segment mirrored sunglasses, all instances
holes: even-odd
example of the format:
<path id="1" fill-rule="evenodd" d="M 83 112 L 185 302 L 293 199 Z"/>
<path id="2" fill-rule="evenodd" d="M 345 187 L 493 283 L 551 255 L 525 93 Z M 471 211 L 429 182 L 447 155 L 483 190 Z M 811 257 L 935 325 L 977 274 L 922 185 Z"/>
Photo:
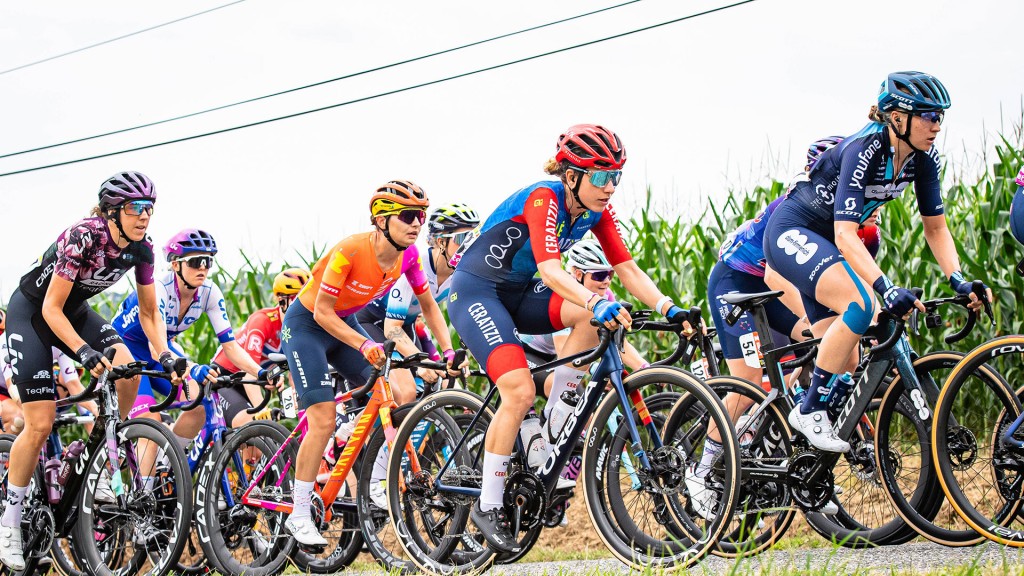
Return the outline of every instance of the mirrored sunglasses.
<path id="1" fill-rule="evenodd" d="M 924 112 L 917 114 L 921 119 L 927 121 L 931 123 L 936 123 L 941 125 L 944 119 L 944 111 L 933 111 L 929 112 Z"/>
<path id="2" fill-rule="evenodd" d="M 594 281 L 599 282 L 603 282 L 609 280 L 614 277 L 614 270 L 603 270 L 601 271 L 593 271 L 588 273 Z"/>
<path id="3" fill-rule="evenodd" d="M 466 231 L 464 232 L 450 233 L 446 234 L 442 234 L 438 235 L 439 237 L 450 238 L 456 243 L 460 245 L 464 243 L 467 238 L 472 234 L 472 231 Z"/>
<path id="4" fill-rule="evenodd" d="M 140 216 L 144 212 L 151 216 L 154 209 L 154 204 L 152 201 L 140 200 L 126 203 L 122 207 L 123 212 L 127 215 L 132 216 Z"/>
<path id="5" fill-rule="evenodd" d="M 204 268 L 208 269 L 212 268 L 214 260 L 213 256 L 205 255 L 199 255 L 190 257 L 177 259 L 176 261 L 185 263 L 189 268 L 196 269 Z"/>
<path id="6" fill-rule="evenodd" d="M 406 224 L 411 225 L 417 221 L 422 225 L 425 221 L 426 217 L 426 212 L 423 210 L 404 210 L 395 215 L 397 219 Z"/>
<path id="7" fill-rule="evenodd" d="M 586 172 L 589 176 L 590 183 L 596 187 L 602 188 L 606 186 L 610 179 L 613 186 L 617 186 L 621 178 L 622 172 L 621 170 L 591 170 Z"/>

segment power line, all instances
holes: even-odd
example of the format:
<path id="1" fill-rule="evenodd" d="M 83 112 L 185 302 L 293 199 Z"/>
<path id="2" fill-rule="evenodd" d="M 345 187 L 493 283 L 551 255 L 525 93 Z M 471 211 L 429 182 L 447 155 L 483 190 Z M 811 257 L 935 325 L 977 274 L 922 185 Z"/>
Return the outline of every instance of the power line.
<path id="1" fill-rule="evenodd" d="M 180 120 L 270 98 L 372 73 L 464 49 L 567 22 L 640 2 L 642 0 L 630 0 L 619 4 L 585 13 L 481 40 L 389 64 L 306 85 L 206 109 L 161 120 L 103 133 L 11 153 L 0 155 L 0 159 L 82 142 Z"/>
<path id="2" fill-rule="evenodd" d="M 0 173 L 0 178 L 94 160 L 193 140 L 307 115 L 348 105 L 367 101 L 482 73 L 596 44 L 673 24 L 755 2 L 757 0 L 741 0 L 741 1 L 653 25 L 543 53 L 442 78 L 339 103 L 268 119 L 218 130 L 93 156 L 4 173 Z"/>
<path id="3" fill-rule="evenodd" d="M 160 28 L 221 9 L 239 3 L 246 1 L 244 0 L 236 0 L 229 3 L 183 17 L 171 21 L 156 25 L 137 31 L 63 53 L 1 71 L 0 75 L 6 74 L 57 59 L 103 45 Z"/>

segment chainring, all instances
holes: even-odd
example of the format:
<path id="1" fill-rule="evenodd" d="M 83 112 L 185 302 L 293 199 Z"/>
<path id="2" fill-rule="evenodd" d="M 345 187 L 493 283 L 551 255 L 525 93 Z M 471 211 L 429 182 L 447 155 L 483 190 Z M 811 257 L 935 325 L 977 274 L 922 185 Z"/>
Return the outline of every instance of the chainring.
<path id="1" fill-rule="evenodd" d="M 828 470 L 813 484 L 807 483 L 807 477 L 820 457 L 818 452 L 811 450 L 799 450 L 793 454 L 788 467 L 787 482 L 793 500 L 804 510 L 808 512 L 814 512 L 819 510 L 828 502 L 834 491 L 834 476 L 832 470 Z"/>
<path id="2" fill-rule="evenodd" d="M 34 550 L 28 551 L 31 558 L 41 558 L 48 555 L 55 539 L 56 527 L 55 518 L 49 506 L 38 506 L 24 512 L 24 516 L 29 526 L 25 540 L 29 542 L 39 538 Z"/>
<path id="3" fill-rule="evenodd" d="M 512 528 L 513 534 L 531 529 L 543 521 L 546 510 L 547 499 L 544 486 L 539 477 L 532 471 L 510 467 L 504 491 L 504 502 Z"/>

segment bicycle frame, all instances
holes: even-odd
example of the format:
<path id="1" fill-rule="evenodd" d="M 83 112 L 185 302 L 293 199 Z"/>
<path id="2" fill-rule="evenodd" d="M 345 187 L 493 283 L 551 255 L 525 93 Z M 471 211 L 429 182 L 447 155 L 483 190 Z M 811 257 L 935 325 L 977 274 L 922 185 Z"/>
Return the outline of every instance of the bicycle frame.
<path id="1" fill-rule="evenodd" d="M 646 453 L 641 447 L 638 427 L 632 416 L 633 408 L 637 410 L 643 426 L 651 430 L 655 448 L 662 447 L 661 439 L 640 393 L 626 394 L 622 379 L 623 366 L 620 355 L 623 330 L 619 329 L 612 337 L 614 342 L 606 348 L 592 374 L 573 412 L 569 414 L 561 431 L 552 446 L 550 454 L 537 473 L 548 495 L 552 495 L 562 470 L 571 456 L 572 450 L 604 395 L 605 383 L 610 380 L 620 399 L 622 411 L 629 416 L 624 419 L 631 441 L 631 449 L 643 469 L 650 469 L 651 465 Z M 477 497 L 481 494 L 479 488 L 452 486 L 443 483 L 442 479 L 453 460 L 449 455 L 435 477 L 434 486 L 442 491 Z M 591 354 L 597 348 L 582 352 L 533 368 L 531 372 L 543 371 Z M 498 392 L 498 388 L 493 385 L 483 400 L 483 406 L 488 406 Z M 469 435 L 463 435 L 451 453 L 458 453 L 467 441 Z M 485 411 L 479 410 L 467 428 L 472 430 Z M 522 453 L 521 439 L 517 435 L 516 442 L 517 450 Z M 418 462 L 414 457 L 411 461 L 415 472 Z"/>
<path id="2" fill-rule="evenodd" d="M 342 489 L 359 453 L 369 436 L 378 417 L 384 430 L 388 450 L 392 449 L 395 433 L 391 418 L 391 412 L 397 407 L 390 385 L 386 379 L 387 367 L 382 375 L 378 377 L 374 385 L 372 394 L 343 450 L 333 468 L 329 479 L 321 490 L 317 484 L 316 488 L 324 503 L 326 522 L 332 518 L 332 507 Z M 241 499 L 243 504 L 258 507 L 277 512 L 292 513 L 293 503 L 267 500 L 252 497 L 251 493 L 271 467 L 266 464 L 249 483 Z M 292 441 L 300 441 L 305 435 L 308 428 L 308 421 L 304 411 L 300 414 L 297 426 L 282 444 L 267 464 L 278 460 Z M 347 402 L 352 399 L 352 391 L 335 396 L 335 404 Z M 288 467 L 277 480 L 275 486 L 280 486 Z M 229 507 L 234 504 L 229 501 Z"/>

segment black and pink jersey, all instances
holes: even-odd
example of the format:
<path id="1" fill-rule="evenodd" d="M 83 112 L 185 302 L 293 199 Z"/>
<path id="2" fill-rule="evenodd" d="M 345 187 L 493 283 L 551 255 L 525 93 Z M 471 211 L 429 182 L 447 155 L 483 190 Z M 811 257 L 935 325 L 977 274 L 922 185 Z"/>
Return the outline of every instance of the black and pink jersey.
<path id="1" fill-rule="evenodd" d="M 152 242 L 148 237 L 139 242 L 133 242 L 123 249 L 119 248 L 110 234 L 106 218 L 92 217 L 80 221 L 65 230 L 37 261 L 31 270 L 23 276 L 20 282 L 20 290 L 31 303 L 41 306 L 52 274 L 74 283 L 64 307 L 68 310 L 78 306 L 93 296 L 102 292 L 114 284 L 130 270 L 135 268 L 135 280 L 138 285 L 148 285 L 153 283 L 154 255 Z"/>

